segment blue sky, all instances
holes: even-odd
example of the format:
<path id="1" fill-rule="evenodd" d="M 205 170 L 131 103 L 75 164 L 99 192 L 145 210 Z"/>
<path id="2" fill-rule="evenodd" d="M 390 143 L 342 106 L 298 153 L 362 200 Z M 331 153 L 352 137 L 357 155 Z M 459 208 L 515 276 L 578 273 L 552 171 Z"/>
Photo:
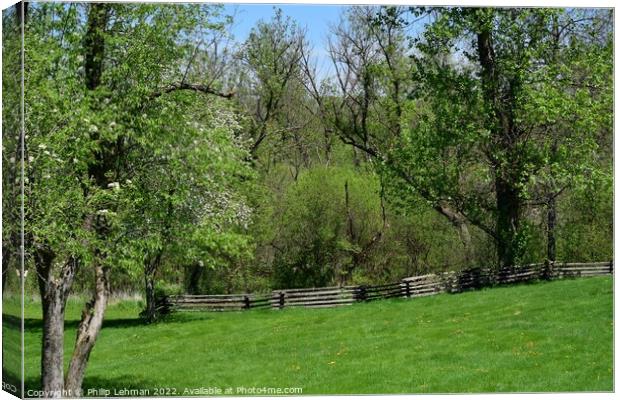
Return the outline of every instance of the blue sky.
<path id="1" fill-rule="evenodd" d="M 277 7 L 281 8 L 285 16 L 290 16 L 302 27 L 308 27 L 308 38 L 315 47 L 320 45 L 322 47 L 326 38 L 330 24 L 337 24 L 341 12 L 346 7 L 341 5 L 278 4 Z M 244 41 L 253 26 L 261 19 L 267 21 L 271 19 L 274 5 L 268 4 L 231 4 L 229 3 L 224 5 L 227 14 L 235 14 L 235 22 L 233 29 L 236 39 L 240 42 Z"/>
<path id="2" fill-rule="evenodd" d="M 277 7 L 281 8 L 284 15 L 292 18 L 303 28 L 307 28 L 307 38 L 313 49 L 313 54 L 316 58 L 320 70 L 325 73 L 332 69 L 326 52 L 329 27 L 338 24 L 340 14 L 347 7 L 338 5 L 278 4 Z M 273 4 L 228 4 L 224 5 L 226 14 L 234 15 L 234 23 L 232 31 L 238 43 L 242 43 L 259 20 L 269 21 L 274 13 Z"/>

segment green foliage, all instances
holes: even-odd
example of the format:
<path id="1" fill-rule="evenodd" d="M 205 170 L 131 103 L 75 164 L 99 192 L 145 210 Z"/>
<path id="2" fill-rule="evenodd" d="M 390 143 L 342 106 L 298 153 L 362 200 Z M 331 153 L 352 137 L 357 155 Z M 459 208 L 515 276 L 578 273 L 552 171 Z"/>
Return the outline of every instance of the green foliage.
<path id="1" fill-rule="evenodd" d="M 246 144 L 240 140 L 239 117 L 227 102 L 205 98 L 204 94 L 185 91 L 162 92 L 167 86 L 185 79 L 180 67 L 192 54 L 196 36 L 222 29 L 227 20 L 220 17 L 220 6 L 115 4 L 108 7 L 109 21 L 104 33 L 105 59 L 101 85 L 95 90 L 86 90 L 84 82 L 83 47 L 87 6 L 76 4 L 42 3 L 32 7 L 26 37 L 27 54 L 26 91 L 28 146 L 26 219 L 33 248 L 44 246 L 52 251 L 60 266 L 66 259 L 75 258 L 87 266 L 95 248 L 106 255 L 105 262 L 124 276 L 134 276 L 158 254 L 170 263 L 203 261 L 208 266 L 225 265 L 228 259 L 248 257 L 251 247 L 244 231 L 252 215 L 241 192 L 252 180 Z M 106 224 L 108 232 L 105 238 L 95 236 L 84 221 L 85 215 L 95 215 L 98 224 Z M 94 165 L 106 169 L 107 187 L 102 187 L 89 176 Z M 102 159 L 109 164 L 98 164 Z"/>
<path id="2" fill-rule="evenodd" d="M 243 233 L 251 218 L 251 211 L 246 204 L 242 189 L 251 182 L 252 173 L 246 161 L 249 153 L 236 138 L 239 128 L 236 115 L 226 104 L 206 100 L 203 96 L 189 93 L 179 93 L 155 106 L 152 112 L 153 123 L 157 128 L 139 150 L 132 154 L 133 178 L 119 184 L 121 196 L 118 202 L 125 205 L 122 217 L 122 243 L 127 251 L 119 251 L 119 262 L 131 267 L 132 262 L 140 266 L 162 253 L 169 263 L 183 265 L 201 262 L 208 267 L 226 265 L 228 258 L 249 258 L 249 240 Z"/>
<path id="3" fill-rule="evenodd" d="M 544 9 L 510 10 L 453 8 L 440 10 L 437 17 L 417 43 L 420 54 L 417 58 L 415 101 L 408 110 L 414 117 L 403 129 L 403 143 L 392 152 L 390 161 L 409 176 L 416 191 L 432 203 L 446 201 L 464 215 L 470 223 L 492 234 L 499 248 L 511 248 L 517 264 L 528 257 L 525 248 L 530 248 L 527 215 L 528 203 L 542 203 L 559 191 L 584 185 L 598 174 L 609 175 L 610 164 L 602 163 L 597 154 L 601 131 L 610 132 L 611 68 L 609 55 L 611 40 L 608 32 L 600 29 L 589 39 L 583 39 L 584 28 L 574 21 L 579 17 L 571 12 Z M 506 199 L 499 197 L 498 184 L 515 194 L 514 233 L 507 233 L 503 218 Z M 493 44 L 492 67 L 484 64 L 479 53 L 480 39 L 488 31 Z M 605 11 L 590 14 L 592 19 L 605 18 Z M 566 28 L 562 36 L 554 36 L 560 26 Z M 493 68 L 490 79 L 484 75 L 489 68 Z M 503 96 L 502 102 L 495 101 L 492 96 Z M 584 83 L 584 79 L 596 83 L 592 85 Z"/>
<path id="4" fill-rule="evenodd" d="M 613 259 L 613 242 L 608 239 L 613 236 L 613 186 L 611 180 L 600 182 L 593 182 L 583 189 L 566 195 L 561 202 L 561 217 L 559 222 L 558 245 L 558 259 L 584 261 Z"/>
<path id="5" fill-rule="evenodd" d="M 161 281 L 156 284 L 155 289 L 155 294 L 157 298 L 164 296 L 184 294 L 184 288 L 180 285 Z"/>
<path id="6" fill-rule="evenodd" d="M 274 254 L 274 286 L 279 287 L 301 287 L 324 286 L 333 281 L 340 281 L 340 274 L 346 275 L 352 266 L 354 255 L 359 254 L 375 233 L 381 229 L 381 213 L 379 201 L 377 180 L 369 173 L 364 174 L 348 168 L 316 168 L 300 175 L 297 181 L 288 188 L 282 200 L 282 210 L 280 215 L 276 215 L 277 224 L 280 228 L 273 239 Z M 345 184 L 349 193 L 349 210 L 347 210 Z M 350 219 L 353 227 L 353 236 L 351 232 Z"/>
<path id="7" fill-rule="evenodd" d="M 558 260 L 611 258 L 612 140 L 612 31 L 607 10 L 441 8 L 432 10 L 397 7 L 355 7 L 344 12 L 341 26 L 332 31 L 329 51 L 338 76 L 314 76 L 304 30 L 277 8 L 269 21 L 260 21 L 239 48 L 219 45 L 231 21 L 217 5 L 112 4 L 104 33 L 105 57 L 101 84 L 95 91 L 85 89 L 84 44 L 88 6 L 80 4 L 39 3 L 31 6 L 26 37 L 26 213 L 29 263 L 35 248 L 51 249 L 56 270 L 72 257 L 87 265 L 98 248 L 114 271 L 112 282 L 120 291 L 141 286 L 144 268 L 159 262 L 157 281 L 184 283 L 192 266 L 202 265 L 201 291 L 264 291 L 275 287 L 387 281 L 431 270 L 496 263 L 495 246 L 513 249 L 516 262 L 540 261 L 544 255 L 550 197 L 556 198 Z M 496 89 L 508 97 L 499 106 L 491 101 L 477 50 L 477 34 L 487 29 L 493 35 Z M 14 173 L 20 165 L 15 157 L 17 118 L 5 111 L 4 185 L 14 191 L 21 182 Z M 516 231 L 507 236 L 500 232 L 500 204 L 495 186 L 502 181 L 517 194 Z M 171 86 L 180 83 L 206 83 L 214 91 L 235 85 L 233 101 Z M 502 111 L 513 119 L 515 140 L 508 145 L 497 134 Z M 111 160 L 104 186 L 89 177 L 101 157 Z M 17 100 L 17 79 L 3 79 L 5 110 Z M 87 214 L 108 227 L 107 238 L 97 237 L 84 223 Z M 6 30 L 4 55 L 18 50 L 18 44 Z M 3 209 L 14 211 L 15 191 L 3 196 Z M 77 288 L 81 290 L 92 275 L 82 267 Z M 4 224 L 3 239 L 17 234 L 16 224 Z M 14 77 L 15 58 L 3 66 L 5 77 Z"/>

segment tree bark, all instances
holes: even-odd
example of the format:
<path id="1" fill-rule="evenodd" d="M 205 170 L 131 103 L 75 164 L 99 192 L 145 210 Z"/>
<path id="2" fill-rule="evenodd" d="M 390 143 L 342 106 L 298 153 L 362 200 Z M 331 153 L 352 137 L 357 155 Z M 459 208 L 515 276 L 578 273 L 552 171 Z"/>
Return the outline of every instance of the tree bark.
<path id="1" fill-rule="evenodd" d="M 547 261 L 556 261 L 556 240 L 555 236 L 556 218 L 556 198 L 554 195 L 550 195 L 547 202 Z"/>
<path id="2" fill-rule="evenodd" d="M 109 269 L 102 265 L 98 259 L 95 263 L 95 291 L 91 300 L 84 309 L 77 333 L 76 343 L 65 381 L 65 389 L 70 397 L 82 397 L 81 389 L 88 360 L 102 326 L 106 306 L 109 294 Z"/>
<path id="3" fill-rule="evenodd" d="M 519 190 L 514 177 L 518 175 L 519 169 L 518 162 L 513 159 L 516 135 L 512 111 L 515 99 L 513 94 L 515 82 L 508 80 L 507 90 L 500 82 L 498 75 L 491 27 L 492 22 L 492 16 L 480 16 L 479 27 L 477 34 L 477 49 L 481 70 L 481 76 L 485 100 L 489 107 L 488 123 L 492 134 L 492 140 L 497 154 L 493 155 L 491 161 L 495 172 L 496 218 L 495 234 L 497 243 L 497 254 L 499 267 L 513 266 L 519 254 L 518 232 L 519 228 L 521 203 Z"/>
<path id="4" fill-rule="evenodd" d="M 553 265 L 552 263 L 556 261 L 556 240 L 555 233 L 557 213 L 556 202 L 556 198 L 560 193 L 554 193 L 555 185 L 553 184 L 554 180 L 552 178 L 552 185 L 548 192 L 547 196 L 547 261 Z M 552 58 L 553 62 L 557 62 L 560 44 L 560 31 L 558 21 L 558 17 L 554 15 L 552 27 L 553 41 L 553 49 Z M 550 165 L 557 160 L 558 152 L 558 137 L 556 136 L 553 140 L 551 146 L 551 159 Z"/>
<path id="5" fill-rule="evenodd" d="M 145 290 L 146 304 L 145 309 L 143 312 L 143 316 L 148 323 L 151 323 L 155 321 L 157 317 L 155 290 L 155 273 L 159 266 L 161 258 L 163 252 L 161 251 L 152 259 L 148 260 L 145 266 L 145 272 L 144 276 L 145 280 Z"/>
<path id="6" fill-rule="evenodd" d="M 156 302 L 155 295 L 154 274 L 154 270 L 145 272 L 145 286 L 146 306 L 143 314 L 147 322 L 150 323 L 154 322 L 156 318 Z"/>
<path id="7" fill-rule="evenodd" d="M 46 297 L 42 297 L 43 319 L 43 331 L 41 361 L 41 388 L 45 393 L 45 397 L 56 398 L 61 397 L 64 386 L 64 302 L 58 290 L 50 290 Z"/>
<path id="8" fill-rule="evenodd" d="M 496 178 L 496 204 L 497 210 L 496 227 L 498 239 L 497 252 L 500 267 L 515 266 L 515 261 L 519 255 L 519 248 L 518 237 L 520 209 L 521 204 L 518 190 L 510 183 L 501 178 Z"/>
<path id="9" fill-rule="evenodd" d="M 86 86 L 88 90 L 94 90 L 100 85 L 103 72 L 103 59 L 105 43 L 104 35 L 104 31 L 107 24 L 108 12 L 108 6 L 104 4 L 91 3 L 88 13 L 87 31 L 85 37 L 84 45 L 85 53 L 85 70 Z"/>
<path id="10" fill-rule="evenodd" d="M 53 278 L 51 273 L 54 256 L 51 251 L 41 250 L 35 252 L 35 266 L 38 272 L 39 287 L 42 303 L 43 321 L 41 363 L 41 388 L 45 393 L 45 397 L 56 398 L 61 397 L 64 386 L 64 302 Z"/>
<path id="11" fill-rule="evenodd" d="M 75 346 L 65 380 L 65 389 L 67 396 L 78 397 L 82 395 L 81 388 L 88 360 L 102 326 L 103 320 L 109 294 L 109 268 L 103 264 L 106 255 L 100 249 L 95 247 L 93 257 L 93 267 L 95 275 L 95 285 L 92 299 L 85 306 L 78 329 Z M 103 3 L 93 3 L 89 5 L 84 43 L 85 73 L 85 84 L 87 91 L 96 90 L 100 85 L 103 72 L 103 65 L 105 45 L 105 32 L 109 16 L 110 5 Z M 94 161 L 89 164 L 88 169 L 89 175 L 100 188 L 107 189 L 108 178 L 105 174 L 112 168 L 116 155 L 108 149 L 113 148 L 112 143 L 101 141 L 98 151 L 94 153 Z M 96 235 L 101 239 L 105 239 L 107 232 L 107 226 L 104 218 L 98 218 L 91 215 L 86 217 L 88 229 L 94 229 Z M 98 136 L 92 139 L 99 140 Z"/>
<path id="12" fill-rule="evenodd" d="M 11 256 L 9 246 L 3 246 L 2 249 L 2 292 L 4 293 L 5 289 L 8 279 L 8 270 L 10 262 Z"/>
<path id="13" fill-rule="evenodd" d="M 77 260 L 70 258 L 62 267 L 58 278 L 53 276 L 53 264 L 55 256 L 49 249 L 39 248 L 35 253 L 35 261 L 42 304 L 43 318 L 43 327 L 41 361 L 41 387 L 47 397 L 59 397 L 67 395 L 63 392 L 64 366 L 64 328 L 65 306 L 77 269 Z"/>

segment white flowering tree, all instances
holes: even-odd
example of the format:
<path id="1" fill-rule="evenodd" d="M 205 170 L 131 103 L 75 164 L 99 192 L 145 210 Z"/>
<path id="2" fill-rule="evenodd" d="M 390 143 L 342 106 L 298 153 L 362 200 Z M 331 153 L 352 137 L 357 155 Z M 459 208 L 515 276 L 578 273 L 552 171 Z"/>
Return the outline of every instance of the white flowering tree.
<path id="1" fill-rule="evenodd" d="M 157 129 L 153 130 L 148 142 L 130 155 L 133 179 L 114 183 L 123 207 L 118 219 L 123 224 L 118 231 L 121 235 L 118 256 L 119 265 L 125 265 L 129 272 L 136 271 L 135 265 L 141 265 L 144 278 L 146 305 L 143 315 L 149 323 L 156 319 L 155 298 L 155 277 L 163 263 L 178 267 L 189 265 L 202 265 L 206 267 L 215 267 L 227 263 L 221 259 L 251 258 L 250 241 L 246 233 L 251 213 L 244 197 L 244 187 L 252 183 L 252 171 L 248 164 L 249 150 L 239 139 L 239 126 L 236 114 L 230 110 L 226 100 L 214 102 L 192 93 L 176 93 L 174 98 L 159 102 L 151 108 L 151 120 L 156 121 Z M 178 103 L 186 103 L 186 107 L 178 108 Z"/>
<path id="2" fill-rule="evenodd" d="M 203 259 L 222 241 L 210 240 L 221 234 L 244 236 L 240 227 L 249 217 L 235 182 L 247 182 L 246 166 L 240 160 L 247 157 L 241 143 L 235 142 L 235 117 L 222 103 L 232 95 L 221 90 L 213 76 L 202 76 L 190 68 L 197 53 L 206 51 L 203 38 L 221 30 L 228 20 L 219 16 L 219 7 L 202 5 L 37 3 L 28 7 L 25 31 L 26 62 L 25 89 L 26 118 L 25 231 L 27 263 L 35 268 L 43 307 L 43 341 L 41 381 L 46 397 L 79 396 L 87 362 L 101 328 L 110 288 L 111 275 L 127 268 L 147 272 L 164 257 Z M 78 270 L 88 270 L 92 277 L 92 298 L 85 306 L 68 370 L 64 373 L 64 308 Z M 12 15 L 11 23 L 18 24 L 19 19 Z"/>

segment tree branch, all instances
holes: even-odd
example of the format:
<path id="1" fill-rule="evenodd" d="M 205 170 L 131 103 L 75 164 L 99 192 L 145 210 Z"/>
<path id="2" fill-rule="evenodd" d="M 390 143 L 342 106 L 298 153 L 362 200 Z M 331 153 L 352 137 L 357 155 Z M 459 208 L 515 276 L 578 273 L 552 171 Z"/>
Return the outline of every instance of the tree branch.
<path id="1" fill-rule="evenodd" d="M 206 85 L 185 83 L 181 82 L 182 83 L 177 83 L 171 84 L 163 90 L 154 92 L 149 96 L 149 99 L 152 100 L 161 96 L 165 94 L 173 92 L 179 90 L 190 90 L 220 97 L 228 99 L 232 98 L 236 94 L 233 92 L 221 92 L 216 90 L 211 87 Z"/>

